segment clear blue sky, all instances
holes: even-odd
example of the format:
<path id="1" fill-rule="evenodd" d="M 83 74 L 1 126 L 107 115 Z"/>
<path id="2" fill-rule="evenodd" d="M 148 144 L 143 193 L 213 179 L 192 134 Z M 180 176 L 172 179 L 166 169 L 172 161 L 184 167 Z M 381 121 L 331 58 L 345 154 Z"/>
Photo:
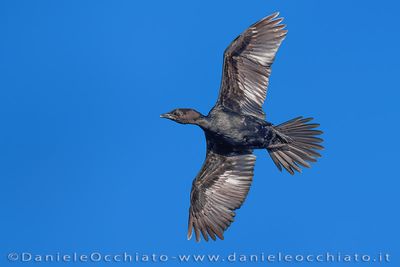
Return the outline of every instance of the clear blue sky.
<path id="1" fill-rule="evenodd" d="M 54 253 L 127 252 L 176 254 L 181 253 L 288 253 L 353 252 L 368 253 L 387 252 L 392 254 L 392 263 L 385 266 L 399 266 L 400 247 L 399 192 L 399 101 L 400 43 L 399 1 L 315 1 L 182 1 L 57 1 L 1 1 L 0 6 L 0 250 L 0 266 L 41 266 L 37 264 L 9 263 L 6 254 L 12 252 Z M 248 197 L 225 236 L 225 241 L 195 243 L 186 239 L 190 186 L 205 157 L 205 141 L 202 131 L 196 127 L 179 125 L 159 118 L 159 114 L 177 107 L 193 107 L 206 114 L 215 103 L 220 83 L 223 50 L 248 25 L 275 11 L 281 11 L 289 31 L 275 61 L 265 108 L 268 120 L 278 123 L 299 115 L 315 117 L 325 132 L 323 158 L 300 175 L 292 176 L 278 171 L 265 151 L 258 151 L 254 182 Z M 305 266 L 327 266 L 323 264 L 305 264 Z M 165 266 L 173 266 L 178 262 L 167 262 Z"/>

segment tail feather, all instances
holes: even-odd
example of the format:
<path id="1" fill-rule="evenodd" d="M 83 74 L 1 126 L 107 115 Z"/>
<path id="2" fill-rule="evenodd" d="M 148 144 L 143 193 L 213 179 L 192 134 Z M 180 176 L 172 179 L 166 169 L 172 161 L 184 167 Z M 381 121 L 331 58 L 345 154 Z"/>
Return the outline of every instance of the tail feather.
<path id="1" fill-rule="evenodd" d="M 322 150 L 323 146 L 318 143 L 323 142 L 323 139 L 315 136 L 323 134 L 323 132 L 319 130 L 314 130 L 320 125 L 316 123 L 307 123 L 314 119 L 312 118 L 308 118 L 298 117 L 274 127 L 276 135 L 269 146 L 267 148 L 270 155 L 273 161 L 280 171 L 282 171 L 282 167 L 288 171 L 289 173 L 293 175 L 295 171 L 301 172 L 301 169 L 299 165 L 309 168 L 310 166 L 309 162 L 316 162 L 317 158 L 322 156 L 315 150 Z"/>

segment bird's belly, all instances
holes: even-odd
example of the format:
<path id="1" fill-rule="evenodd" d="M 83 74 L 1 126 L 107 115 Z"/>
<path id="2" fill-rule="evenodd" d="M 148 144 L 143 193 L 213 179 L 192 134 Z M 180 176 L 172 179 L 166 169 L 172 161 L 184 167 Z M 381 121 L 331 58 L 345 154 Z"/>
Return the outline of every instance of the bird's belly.
<path id="1" fill-rule="evenodd" d="M 241 147 L 249 149 L 261 148 L 265 146 L 265 135 L 261 128 L 256 127 L 247 129 L 232 127 L 231 128 L 227 128 L 222 131 L 216 131 L 214 136 L 222 143 L 224 143 L 228 145 L 237 147 Z"/>
<path id="2" fill-rule="evenodd" d="M 217 110 L 211 112 L 211 127 L 207 129 L 207 130 L 215 140 L 221 143 L 232 146 L 250 149 L 260 148 L 265 147 L 265 138 L 268 132 L 268 123 L 250 116 L 247 116 L 229 111 L 225 110 Z"/>

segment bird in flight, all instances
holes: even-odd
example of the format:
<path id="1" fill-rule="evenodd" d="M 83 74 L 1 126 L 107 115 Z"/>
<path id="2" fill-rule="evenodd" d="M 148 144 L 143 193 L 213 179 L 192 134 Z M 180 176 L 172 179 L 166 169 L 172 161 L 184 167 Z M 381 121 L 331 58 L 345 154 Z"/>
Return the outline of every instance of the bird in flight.
<path id="1" fill-rule="evenodd" d="M 274 125 L 266 121 L 262 106 L 265 100 L 272 64 L 278 49 L 286 35 L 285 25 L 281 24 L 283 18 L 278 18 L 279 13 L 275 13 L 262 19 L 251 26 L 235 39 L 226 49 L 224 53 L 223 74 L 218 99 L 215 105 L 206 116 L 193 109 L 181 108 L 161 115 L 162 118 L 166 118 L 182 124 L 191 124 L 199 126 L 205 133 L 207 148 L 206 158 L 200 171 L 193 181 L 190 197 L 188 231 L 187 238 L 191 238 L 194 231 L 196 241 L 200 241 L 202 235 L 205 240 L 220 238 L 224 239 L 223 234 L 233 221 L 235 210 L 240 208 L 248 193 L 252 182 L 255 160 L 254 149 L 266 149 L 279 170 L 283 168 L 293 175 L 296 171 L 301 172 L 301 167 L 310 167 L 310 162 L 315 162 L 321 155 L 316 151 L 324 148 L 320 144 L 323 140 L 317 136 L 323 132 L 315 129 L 320 125 L 311 122 L 312 118 L 298 117 L 278 125 Z"/>

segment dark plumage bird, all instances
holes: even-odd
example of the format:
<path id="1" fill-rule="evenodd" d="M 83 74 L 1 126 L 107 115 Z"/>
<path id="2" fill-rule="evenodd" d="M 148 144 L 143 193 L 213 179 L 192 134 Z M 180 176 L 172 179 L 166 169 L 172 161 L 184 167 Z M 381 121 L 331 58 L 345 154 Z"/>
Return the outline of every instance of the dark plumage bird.
<path id="1" fill-rule="evenodd" d="M 316 151 L 324 148 L 319 144 L 323 139 L 315 137 L 323 132 L 313 129 L 320 125 L 309 122 L 313 119 L 298 117 L 278 125 L 274 125 L 266 121 L 262 106 L 265 99 L 272 65 L 277 51 L 287 32 L 282 23 L 283 18 L 277 18 L 279 14 L 275 13 L 252 25 L 232 42 L 224 52 L 223 75 L 218 101 L 206 117 L 193 109 L 176 109 L 160 116 L 184 124 L 194 124 L 202 128 L 205 133 L 207 146 L 207 153 L 205 161 L 199 173 L 193 182 L 191 193 L 191 205 L 189 211 L 188 240 L 194 230 L 196 241 L 200 241 L 200 234 L 207 242 L 210 236 L 214 241 L 218 237 L 223 240 L 223 234 L 232 222 L 235 215 L 234 210 L 240 208 L 248 193 L 252 180 L 255 161 L 253 149 L 266 149 L 279 170 L 283 168 L 293 175 L 295 171 L 301 172 L 301 166 L 310 167 L 309 162 L 315 162 L 321 155 Z"/>

